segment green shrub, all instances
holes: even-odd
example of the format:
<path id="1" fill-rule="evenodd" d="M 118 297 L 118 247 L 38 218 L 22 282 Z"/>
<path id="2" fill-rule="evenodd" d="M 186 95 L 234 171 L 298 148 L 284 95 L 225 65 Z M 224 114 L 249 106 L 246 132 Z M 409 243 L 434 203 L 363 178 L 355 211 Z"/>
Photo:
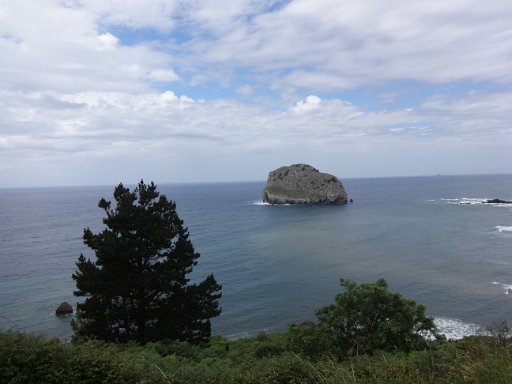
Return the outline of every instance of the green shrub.
<path id="1" fill-rule="evenodd" d="M 285 350 L 282 346 L 273 344 L 265 344 L 258 347 L 255 352 L 255 355 L 257 358 L 272 357 L 281 355 Z"/>
<path id="2" fill-rule="evenodd" d="M 403 297 L 398 293 L 388 292 L 388 286 L 384 279 L 380 279 L 375 283 L 359 285 L 352 281 L 341 279 L 341 285 L 344 290 L 335 297 L 335 303 L 320 309 L 316 313 L 320 326 L 330 333 L 333 342 L 341 353 L 358 354 L 371 354 L 378 350 L 393 351 L 411 351 L 425 348 L 428 344 L 424 336 L 438 336 L 437 331 L 432 318 L 425 315 L 425 307 Z"/>
<path id="3" fill-rule="evenodd" d="M 324 328 L 312 323 L 304 323 L 302 324 L 290 324 L 288 328 L 287 337 L 288 346 L 289 350 L 312 359 L 317 359 L 327 354 L 330 355 L 336 352 L 334 343 L 330 333 Z"/>
<path id="4" fill-rule="evenodd" d="M 264 379 L 265 383 L 274 384 L 312 384 L 317 382 L 315 379 L 315 372 L 314 368 L 310 362 L 296 355 L 288 354 L 276 361 L 277 364 L 268 371 Z"/>
<path id="5" fill-rule="evenodd" d="M 82 384 L 95 383 L 160 384 L 217 384 L 308 384 L 312 383 L 329 384 L 423 384 L 512 383 L 512 349 L 508 344 L 498 343 L 495 336 L 475 336 L 456 341 L 431 342 L 428 349 L 409 352 L 391 352 L 375 351 L 372 355 L 340 356 L 317 353 L 314 359 L 306 357 L 305 353 L 297 354 L 286 350 L 285 338 L 290 346 L 293 333 L 302 344 L 312 346 L 315 332 L 322 330 L 313 324 L 308 324 L 301 326 L 290 326 L 291 332 L 280 334 L 268 333 L 262 342 L 256 337 L 229 341 L 230 349 L 226 351 L 227 340 L 220 337 L 213 338 L 209 344 L 200 347 L 178 342 L 161 342 L 147 344 L 143 346 L 135 344 L 116 344 L 94 341 L 69 344 L 61 343 L 55 339 L 48 340 L 40 336 L 14 332 L 0 333 L 0 384 L 35 383 L 75 383 Z M 323 346 L 320 342 L 315 347 Z"/>
<path id="6" fill-rule="evenodd" d="M 79 383 L 83 384 L 92 383 L 125 383 L 129 384 L 156 383 L 165 382 L 162 374 L 148 363 L 131 355 L 121 353 L 116 346 L 92 341 L 79 344 L 62 344 L 56 339 L 48 340 L 41 336 L 27 334 L 16 332 L 0 333 L 0 383 L 14 384 L 19 383 Z"/>
<path id="7" fill-rule="evenodd" d="M 42 336 L 28 335 L 17 332 L 0 333 L 0 382 L 13 384 L 18 383 L 58 383 L 66 374 L 66 368 L 63 364 L 65 359 L 66 354 L 58 340 L 45 340 Z"/>
<path id="8" fill-rule="evenodd" d="M 512 382 L 512 350 L 506 345 L 500 345 L 494 337 L 467 337 L 457 343 L 457 355 L 455 360 L 448 368 L 450 378 L 452 383 L 478 383 L 507 384 Z"/>
<path id="9" fill-rule="evenodd" d="M 196 357 L 199 347 L 196 345 L 182 341 L 174 340 L 170 340 L 168 339 L 160 342 L 154 343 L 154 349 L 159 355 L 163 357 L 171 355 L 175 355 L 190 358 Z"/>

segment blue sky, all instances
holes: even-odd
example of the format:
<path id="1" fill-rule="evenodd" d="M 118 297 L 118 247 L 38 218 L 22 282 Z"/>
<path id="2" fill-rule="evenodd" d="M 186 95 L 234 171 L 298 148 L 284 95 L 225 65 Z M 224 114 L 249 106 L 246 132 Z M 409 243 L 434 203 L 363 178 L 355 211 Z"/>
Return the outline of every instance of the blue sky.
<path id="1" fill-rule="evenodd" d="M 341 178 L 447 174 L 511 173 L 512 157 L 512 2 L 506 0 L 487 2 L 468 0 L 419 1 L 363 0 L 224 1 L 136 0 L 0 0 L 0 187 L 134 183 L 142 178 L 160 183 L 183 182 L 263 180 L 272 169 L 295 162 L 307 163 Z"/>

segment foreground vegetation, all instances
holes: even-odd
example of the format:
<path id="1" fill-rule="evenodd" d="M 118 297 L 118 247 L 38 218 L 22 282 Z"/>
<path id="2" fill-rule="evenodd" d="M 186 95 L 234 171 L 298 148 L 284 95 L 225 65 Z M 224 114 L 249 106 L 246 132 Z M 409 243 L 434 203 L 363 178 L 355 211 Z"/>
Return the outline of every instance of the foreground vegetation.
<path id="1" fill-rule="evenodd" d="M 342 292 L 336 295 L 334 303 L 316 311 L 317 322 L 290 325 L 287 332 L 270 334 L 263 332 L 252 338 L 230 340 L 216 335 L 203 343 L 166 338 L 146 343 L 137 340 L 116 342 L 75 337 L 73 343 L 66 343 L 36 335 L 13 332 L 0 333 L 0 384 L 7 383 L 168 383 L 259 383 L 292 384 L 313 383 L 512 383 L 512 349 L 509 344 L 509 329 L 505 322 L 490 329 L 489 336 L 470 337 L 457 341 L 448 341 L 439 335 L 431 318 L 424 315 L 425 307 L 388 290 L 387 282 L 381 279 L 374 283 L 358 284 L 349 280 L 341 280 Z"/>
<path id="2" fill-rule="evenodd" d="M 372 355 L 349 355 L 342 357 L 325 354 L 313 359 L 298 352 L 289 333 L 271 334 L 262 333 L 255 337 L 230 341 L 221 337 L 213 337 L 208 345 L 199 346 L 179 341 L 161 341 L 144 345 L 132 344 L 117 344 L 95 341 L 75 343 L 65 343 L 35 335 L 12 332 L 0 333 L 0 383 L 251 383 L 508 383 L 512 382 L 512 351 L 506 339 L 499 335 L 488 337 L 471 337 L 457 341 L 431 341 L 424 350 L 408 352 L 377 352 Z"/>

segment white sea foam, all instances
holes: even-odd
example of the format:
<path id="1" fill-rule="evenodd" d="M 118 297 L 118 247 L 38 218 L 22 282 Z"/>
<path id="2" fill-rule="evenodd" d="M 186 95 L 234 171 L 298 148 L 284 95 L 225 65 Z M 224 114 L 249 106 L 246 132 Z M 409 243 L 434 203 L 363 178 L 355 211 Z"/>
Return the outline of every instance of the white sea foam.
<path id="1" fill-rule="evenodd" d="M 448 204 L 459 205 L 485 205 L 497 207 L 510 207 L 510 205 L 508 204 L 496 203 L 486 203 L 486 201 L 491 200 L 493 199 L 488 198 L 474 198 L 465 197 L 461 198 L 441 198 L 440 200 Z"/>
<path id="2" fill-rule="evenodd" d="M 472 205 L 483 204 L 482 202 L 486 200 L 487 199 L 481 198 L 483 199 L 477 198 L 469 198 L 463 197 L 465 198 L 442 198 L 441 201 L 443 201 L 447 203 L 447 204 L 462 205 Z"/>
<path id="3" fill-rule="evenodd" d="M 512 232 L 512 226 L 505 226 L 497 225 L 499 226 L 495 226 L 495 229 L 499 232 L 501 233 L 506 232 Z"/>
<path id="4" fill-rule="evenodd" d="M 252 203 L 253 205 L 264 206 L 269 206 L 274 205 L 267 202 L 264 202 L 260 200 L 259 201 L 255 201 Z M 291 204 L 279 204 L 279 206 L 291 206 Z"/>
<path id="5" fill-rule="evenodd" d="M 465 198 L 460 199 L 458 203 L 458 204 L 473 205 L 477 205 L 484 204 L 482 203 L 488 199 L 485 198 L 469 198 L 463 197 Z"/>
<path id="6" fill-rule="evenodd" d="M 466 323 L 460 320 L 456 319 L 442 318 L 435 318 L 434 322 L 440 333 L 444 335 L 448 339 L 460 339 L 466 336 L 475 335 L 485 333 L 482 327 L 476 324 L 470 323 Z"/>
<path id="7" fill-rule="evenodd" d="M 504 291 L 505 294 L 508 295 L 512 293 L 512 284 L 508 284 L 499 282 L 494 281 L 496 282 L 492 282 L 493 285 L 497 285 L 501 287 Z"/>

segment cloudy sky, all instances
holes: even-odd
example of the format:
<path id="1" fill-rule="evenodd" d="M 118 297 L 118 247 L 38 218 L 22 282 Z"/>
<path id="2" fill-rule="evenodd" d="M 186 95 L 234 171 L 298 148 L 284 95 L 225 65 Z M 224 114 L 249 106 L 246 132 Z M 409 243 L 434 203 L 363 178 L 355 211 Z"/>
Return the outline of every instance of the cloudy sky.
<path id="1" fill-rule="evenodd" d="M 452 174 L 512 173 L 512 0 L 399 0 L 294 0 L 290 1 L 256 0 L 0 0 L 0 187 L 134 183 L 142 178 L 160 183 L 183 182 L 265 180 L 270 169 L 301 161 L 343 178 L 359 177 Z"/>

